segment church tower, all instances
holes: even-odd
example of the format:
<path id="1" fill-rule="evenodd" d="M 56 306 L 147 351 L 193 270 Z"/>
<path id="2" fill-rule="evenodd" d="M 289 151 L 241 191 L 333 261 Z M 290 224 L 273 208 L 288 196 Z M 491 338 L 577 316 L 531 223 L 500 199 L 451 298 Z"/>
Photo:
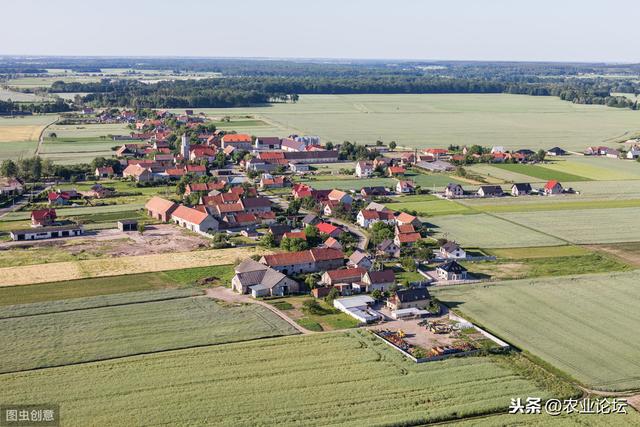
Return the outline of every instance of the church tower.
<path id="1" fill-rule="evenodd" d="M 182 135 L 181 144 L 181 154 L 183 158 L 188 162 L 189 158 L 190 147 L 187 135 L 186 136 L 186 133 Z"/>

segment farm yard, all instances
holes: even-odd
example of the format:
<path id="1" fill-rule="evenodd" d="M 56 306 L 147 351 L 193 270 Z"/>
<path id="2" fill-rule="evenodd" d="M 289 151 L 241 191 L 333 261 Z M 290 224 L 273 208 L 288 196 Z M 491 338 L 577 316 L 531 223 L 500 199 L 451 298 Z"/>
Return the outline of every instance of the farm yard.
<path id="1" fill-rule="evenodd" d="M 46 370 L 4 375 L 0 398 L 5 401 L 9 397 L 23 401 L 58 401 L 63 409 L 63 422 L 74 425 L 91 423 L 138 424 L 201 424 L 213 419 L 224 425 L 253 425 L 267 423 L 281 425 L 316 425 L 330 422 L 347 425 L 398 423 L 413 424 L 447 420 L 506 411 L 511 398 L 521 396 L 559 397 L 573 395 L 576 391 L 560 381 L 548 382 L 543 372 L 520 357 L 479 357 L 449 360 L 419 365 L 409 361 L 367 332 L 349 332 L 272 339 L 212 346 Z M 258 400 L 249 398 L 262 390 L 270 390 Z M 318 355 L 322 355 L 322 368 L 318 369 Z M 60 396 L 59 389 L 68 390 Z"/>
<path id="2" fill-rule="evenodd" d="M 103 306 L 104 298 L 100 298 L 98 303 L 92 305 L 92 298 L 83 299 L 82 304 L 85 308 L 71 307 L 71 311 L 48 312 L 48 303 L 38 304 L 42 314 L 35 310 L 30 310 L 28 315 L 0 318 L 0 333 L 13 345 L 0 348 L 0 364 L 2 373 L 13 372 L 115 358 L 138 354 L 292 334 L 298 333 L 292 326 L 263 307 L 254 304 L 233 306 L 221 305 L 206 297 L 185 296 L 185 290 L 173 291 L 161 291 L 163 299 L 146 301 L 135 294 L 127 295 L 134 300 L 128 303 L 126 298 L 120 298 L 117 305 Z M 158 291 L 151 291 L 151 298 Z M 5 314 L 0 309 L 0 317 Z"/>
<path id="3" fill-rule="evenodd" d="M 640 349 L 640 317 L 637 308 L 640 303 L 640 295 L 636 291 L 638 280 L 638 271 L 630 272 L 502 282 L 497 284 L 469 285 L 432 289 L 438 299 L 512 344 L 564 372 L 588 387 L 600 390 L 615 391 L 639 389 L 640 385 L 638 353 Z"/>

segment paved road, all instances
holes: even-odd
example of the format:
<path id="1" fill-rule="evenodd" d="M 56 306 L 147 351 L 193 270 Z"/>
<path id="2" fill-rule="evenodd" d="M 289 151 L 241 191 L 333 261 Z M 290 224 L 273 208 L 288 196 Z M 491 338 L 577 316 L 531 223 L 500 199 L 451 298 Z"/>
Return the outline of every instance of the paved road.
<path id="1" fill-rule="evenodd" d="M 18 210 L 29 202 L 30 198 L 35 196 L 44 191 L 48 191 L 51 187 L 51 185 L 47 185 L 44 189 L 32 191 L 24 194 L 18 197 L 14 200 L 14 204 L 0 209 L 0 218 L 11 212 Z"/>

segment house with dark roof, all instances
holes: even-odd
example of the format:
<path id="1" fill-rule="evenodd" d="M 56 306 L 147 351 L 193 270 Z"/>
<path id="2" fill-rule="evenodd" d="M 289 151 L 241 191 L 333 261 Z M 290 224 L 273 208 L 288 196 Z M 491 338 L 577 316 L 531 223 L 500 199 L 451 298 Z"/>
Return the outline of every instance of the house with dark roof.
<path id="1" fill-rule="evenodd" d="M 527 195 L 531 193 L 532 189 L 531 185 L 528 183 L 514 183 L 511 188 L 511 192 L 512 196 L 516 196 Z"/>
<path id="2" fill-rule="evenodd" d="M 436 272 L 437 276 L 442 280 L 448 281 L 467 280 L 467 269 L 454 260 L 451 260 L 437 267 Z"/>
<path id="3" fill-rule="evenodd" d="M 504 195 L 502 188 L 498 185 L 484 185 L 479 188 L 477 194 L 482 197 L 500 197 Z"/>
<path id="4" fill-rule="evenodd" d="M 454 198 L 461 197 L 464 195 L 464 191 L 461 185 L 459 184 L 453 183 L 449 183 L 445 188 L 444 193 L 446 198 Z"/>
<path id="5" fill-rule="evenodd" d="M 398 258 L 400 255 L 400 249 L 398 245 L 394 241 L 390 239 L 386 239 L 377 246 L 376 251 L 376 255 L 381 256 L 387 258 Z"/>
<path id="6" fill-rule="evenodd" d="M 387 300 L 387 305 L 392 311 L 410 308 L 417 308 L 421 309 L 428 306 L 430 303 L 431 298 L 427 288 L 422 287 L 420 288 L 403 289 L 399 290 Z"/>
<path id="7" fill-rule="evenodd" d="M 554 147 L 546 151 L 546 154 L 550 156 L 562 156 L 566 155 L 566 151 L 559 147 Z"/>
<path id="8" fill-rule="evenodd" d="M 357 249 L 348 257 L 347 265 L 351 267 L 359 267 L 368 270 L 373 266 L 373 262 L 366 252 Z"/>
<path id="9" fill-rule="evenodd" d="M 261 150 L 277 150 L 281 149 L 281 141 L 279 137 L 256 137 L 254 145 L 256 149 Z"/>
<path id="10" fill-rule="evenodd" d="M 447 259 L 466 259 L 466 252 L 461 248 L 459 244 L 454 241 L 448 241 L 439 248 L 439 257 Z"/>
<path id="11" fill-rule="evenodd" d="M 309 225 L 315 225 L 319 223 L 320 219 L 315 214 L 311 213 L 310 213 L 306 215 L 305 215 L 302 220 L 302 224 L 306 226 Z"/>

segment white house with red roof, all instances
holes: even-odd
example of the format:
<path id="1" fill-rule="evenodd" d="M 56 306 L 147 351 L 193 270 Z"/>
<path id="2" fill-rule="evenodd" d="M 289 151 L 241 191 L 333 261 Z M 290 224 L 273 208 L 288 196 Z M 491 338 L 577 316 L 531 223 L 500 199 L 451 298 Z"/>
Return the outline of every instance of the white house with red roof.
<path id="1" fill-rule="evenodd" d="M 551 195 L 562 194 L 563 190 L 563 188 L 561 184 L 556 180 L 550 180 L 545 184 L 544 189 L 544 194 L 547 195 Z"/>
<path id="2" fill-rule="evenodd" d="M 209 233 L 218 231 L 219 222 L 207 213 L 199 210 L 180 205 L 175 209 L 171 215 L 171 220 L 178 225 L 196 233 L 209 236 Z"/>

